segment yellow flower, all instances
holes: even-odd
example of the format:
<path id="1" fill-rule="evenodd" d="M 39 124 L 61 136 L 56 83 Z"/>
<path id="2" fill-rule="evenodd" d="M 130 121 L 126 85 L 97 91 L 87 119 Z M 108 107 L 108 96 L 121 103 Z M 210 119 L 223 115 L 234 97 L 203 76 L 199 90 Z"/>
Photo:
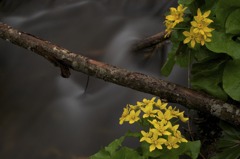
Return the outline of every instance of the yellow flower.
<path id="1" fill-rule="evenodd" d="M 158 113 L 157 118 L 163 122 L 166 123 L 168 123 L 166 122 L 173 118 L 172 114 L 171 114 L 170 110 L 166 110 L 164 114 L 162 111 L 158 111 Z"/>
<path id="2" fill-rule="evenodd" d="M 178 141 L 176 137 L 172 136 L 168 136 L 168 139 L 166 143 L 165 141 L 165 144 L 169 150 L 173 148 L 177 148 L 180 146 L 178 145 L 177 144 Z"/>
<path id="3" fill-rule="evenodd" d="M 164 103 L 159 99 L 155 102 L 156 97 L 153 97 L 153 98 L 149 100 L 144 98 L 141 102 L 137 102 L 137 104 L 135 105 L 127 105 L 123 110 L 122 117 L 121 115 L 119 123 L 122 124 L 126 121 L 130 124 L 132 124 L 140 120 L 140 118 L 146 118 L 148 119 L 143 119 L 144 122 L 149 122 L 147 125 L 143 124 L 149 128 L 149 131 L 147 132 L 143 130 L 141 132 L 141 137 L 139 141 L 142 142 L 146 142 L 150 145 L 149 148 L 150 153 L 156 149 L 163 149 L 163 145 L 165 145 L 169 150 L 173 148 L 177 148 L 179 147 L 178 143 L 185 142 L 189 142 L 180 134 L 182 133 L 178 130 L 179 126 L 178 124 L 174 125 L 172 125 L 171 120 L 173 118 L 178 118 L 182 121 L 184 122 L 188 120 L 188 118 L 184 117 L 184 112 L 180 112 L 175 106 L 174 108 L 171 106 L 167 107 L 167 103 Z M 144 112 L 144 116 L 139 116 L 142 111 Z"/>
<path id="4" fill-rule="evenodd" d="M 210 15 L 211 11 L 210 10 L 205 12 L 203 15 L 201 11 L 198 7 L 197 14 L 197 16 L 194 16 L 194 20 L 197 22 L 202 22 L 206 24 L 204 25 L 208 25 L 214 21 L 212 20 L 208 18 L 206 18 Z"/>
<path id="5" fill-rule="evenodd" d="M 146 99 L 145 97 L 142 102 L 137 102 L 137 106 L 141 107 L 144 106 L 145 106 L 150 103 L 154 103 L 154 100 L 157 98 L 155 97 L 154 97 L 150 100 Z"/>
<path id="6" fill-rule="evenodd" d="M 129 114 L 126 118 L 125 121 L 129 121 L 129 124 L 132 124 L 139 120 L 140 120 L 139 115 L 141 111 L 139 109 L 136 113 L 135 110 L 131 110 Z"/>
<path id="7" fill-rule="evenodd" d="M 173 133 L 174 137 L 176 137 L 177 142 L 179 143 L 184 142 L 189 142 L 184 138 L 183 138 L 180 131 L 178 130 Z"/>
<path id="8" fill-rule="evenodd" d="M 197 39 L 198 43 L 199 43 L 203 46 L 205 43 L 206 42 L 211 42 L 211 39 L 206 36 L 212 36 L 211 33 L 207 34 L 205 32 L 205 35 L 199 35 Z"/>
<path id="9" fill-rule="evenodd" d="M 182 7 L 184 6 L 180 4 L 177 8 L 175 8 L 171 7 L 170 10 L 170 15 L 167 15 L 164 22 L 166 27 L 165 33 L 166 31 L 165 38 L 169 36 L 171 33 L 173 28 L 179 23 L 184 21 L 183 17 L 184 13 L 184 11 L 188 8 L 186 7 Z"/>
<path id="10" fill-rule="evenodd" d="M 141 102 L 137 101 L 137 106 L 140 107 L 144 106 L 145 104 Z"/>
<path id="11" fill-rule="evenodd" d="M 175 23 L 171 21 L 165 20 L 165 23 L 164 21 L 166 28 L 165 33 L 166 31 L 166 33 L 164 37 L 166 38 L 166 37 L 170 36 L 171 33 L 173 28 L 174 28 L 176 24 Z"/>
<path id="12" fill-rule="evenodd" d="M 182 112 L 178 114 L 179 119 L 183 122 L 185 122 L 189 120 L 189 118 L 185 118 L 184 116 L 184 112 Z"/>
<path id="13" fill-rule="evenodd" d="M 205 12 L 202 14 L 201 10 L 198 8 L 197 12 L 197 16 L 194 16 L 194 21 L 191 22 L 191 25 L 190 32 L 186 31 L 183 32 L 184 36 L 186 37 L 184 41 L 183 42 L 184 44 L 189 43 L 192 48 L 194 48 L 196 43 L 200 43 L 203 46 L 206 42 L 210 42 L 211 41 L 210 37 L 212 37 L 212 36 L 211 32 L 215 29 L 207 27 L 214 21 L 208 18 L 206 18 L 210 15 L 211 11 L 210 10 Z"/>
<path id="14" fill-rule="evenodd" d="M 154 97 L 150 100 L 149 100 L 145 98 L 143 99 L 143 103 L 146 104 L 150 103 L 148 102 L 153 102 L 154 101 L 156 97 Z"/>
<path id="15" fill-rule="evenodd" d="M 196 43 L 197 43 L 198 38 L 198 34 L 194 33 L 193 30 L 195 28 L 191 27 L 190 30 L 190 32 L 186 31 L 183 32 L 183 35 L 186 37 L 184 41 L 182 42 L 185 44 L 189 43 L 190 41 L 190 45 L 193 49 L 194 48 Z"/>
<path id="16" fill-rule="evenodd" d="M 119 120 L 120 120 L 119 123 L 121 126 L 125 120 L 126 122 L 126 118 L 129 114 L 129 110 L 128 107 L 127 107 L 123 109 L 123 111 L 122 115 Z"/>
<path id="17" fill-rule="evenodd" d="M 130 111 L 131 110 L 137 110 L 139 107 L 136 105 L 131 105 L 129 104 Z"/>
<path id="18" fill-rule="evenodd" d="M 169 129 L 173 131 L 171 132 L 175 132 L 178 131 L 179 125 L 179 124 L 172 126 L 172 124 L 173 123 L 169 122 Z"/>
<path id="19" fill-rule="evenodd" d="M 140 142 L 147 141 L 145 142 L 151 143 L 151 139 L 153 136 L 153 132 L 150 130 L 149 132 L 141 131 L 142 136 L 143 136 L 140 140 Z"/>
<path id="20" fill-rule="evenodd" d="M 208 24 L 205 23 L 201 21 L 200 22 L 194 21 L 193 22 L 192 20 L 191 25 L 194 27 L 193 32 L 197 34 L 198 33 L 202 34 L 200 35 L 206 35 L 204 34 L 209 33 L 213 31 L 214 29 L 208 27 Z"/>
<path id="21" fill-rule="evenodd" d="M 209 37 L 212 37 L 212 34 L 209 32 L 205 32 L 206 37 L 203 38 Z M 213 28 L 213 30 L 214 30 L 214 29 Z"/>
<path id="22" fill-rule="evenodd" d="M 168 131 L 169 125 L 170 127 L 169 123 L 171 122 L 168 122 L 165 126 L 165 122 L 163 121 L 158 122 L 155 118 L 152 122 L 151 120 L 150 123 L 154 126 L 155 130 L 154 128 L 152 131 L 160 136 L 167 135 L 171 135 L 171 132 Z"/>
<path id="23" fill-rule="evenodd" d="M 163 103 L 159 98 L 155 104 L 155 106 L 162 110 L 165 110 L 167 105 L 167 103 Z"/>
<path id="24" fill-rule="evenodd" d="M 195 21 L 192 21 L 191 24 L 194 29 L 193 30 L 194 33 L 199 34 L 199 35 L 198 39 L 199 37 L 198 43 L 201 43 L 202 46 L 203 44 L 204 46 L 205 42 L 210 42 L 211 40 L 207 37 L 212 37 L 212 36 L 211 32 L 215 29 L 207 27 L 213 22 L 211 19 L 207 18 L 210 14 L 211 12 L 210 10 L 206 12 L 203 15 L 200 9 L 198 9 L 197 12 L 197 16 L 194 16 Z"/>
<path id="25" fill-rule="evenodd" d="M 149 150 L 151 152 L 155 150 L 156 148 L 159 149 L 163 149 L 162 145 L 167 141 L 166 139 L 162 138 L 158 138 L 158 135 L 156 134 L 154 134 L 152 138 L 151 138 Z"/>
<path id="26" fill-rule="evenodd" d="M 143 118 L 152 117 L 156 116 L 154 115 L 159 111 L 157 110 L 153 110 L 153 104 L 155 103 L 151 103 L 147 104 L 144 108 L 143 106 L 141 109 L 144 113 Z"/>
<path id="27" fill-rule="evenodd" d="M 174 22 L 176 24 L 177 24 L 184 21 L 183 16 L 184 12 L 187 8 L 188 7 L 183 7 L 181 4 L 176 8 L 171 7 L 170 10 L 170 15 L 166 16 L 166 20 Z"/>
<path id="28" fill-rule="evenodd" d="M 169 106 L 168 109 L 171 113 L 171 114 L 173 117 L 177 117 L 177 114 L 179 114 L 179 108 L 177 111 L 175 106 L 173 109 L 172 106 Z"/>

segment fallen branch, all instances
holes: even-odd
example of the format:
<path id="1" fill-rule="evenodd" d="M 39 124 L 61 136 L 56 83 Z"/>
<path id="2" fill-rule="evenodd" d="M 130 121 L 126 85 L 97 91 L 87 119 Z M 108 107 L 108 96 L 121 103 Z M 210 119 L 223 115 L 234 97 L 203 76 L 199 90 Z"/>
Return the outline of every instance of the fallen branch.
<path id="1" fill-rule="evenodd" d="M 25 33 L 19 31 L 5 24 L 0 23 L 0 37 L 5 40 L 24 48 L 32 51 L 42 56 L 48 60 L 61 68 L 62 75 L 65 77 L 70 77 L 70 69 L 72 69 L 100 79 L 130 88 L 143 92 L 158 96 L 171 102 L 178 103 L 187 107 L 211 114 L 219 118 L 237 126 L 240 126 L 240 109 L 236 106 L 214 98 L 206 94 L 195 91 L 176 84 L 171 83 L 160 79 L 143 74 L 135 72 L 131 72 L 125 69 L 122 69 L 102 62 L 96 61 L 80 55 L 71 52 L 63 48 L 46 41 Z"/>

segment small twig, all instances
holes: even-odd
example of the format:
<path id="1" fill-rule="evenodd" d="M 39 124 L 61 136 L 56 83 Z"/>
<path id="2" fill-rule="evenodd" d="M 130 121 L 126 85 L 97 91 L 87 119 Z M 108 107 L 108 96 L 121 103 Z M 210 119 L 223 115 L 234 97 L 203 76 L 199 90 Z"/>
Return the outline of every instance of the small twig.
<path id="1" fill-rule="evenodd" d="M 191 141 L 194 141 L 194 136 L 193 138 L 192 132 L 193 132 L 190 125 L 190 119 L 187 123 L 189 135 L 190 135 Z M 203 158 L 201 159 L 206 159 L 204 155 L 200 152 L 199 151 L 199 155 Z"/>
<path id="2" fill-rule="evenodd" d="M 206 159 L 204 155 L 200 152 L 199 155 L 203 158 L 201 159 Z"/>
<path id="3" fill-rule="evenodd" d="M 69 71 L 69 67 L 68 67 L 63 64 L 59 63 L 59 65 L 61 72 L 61 76 L 65 78 L 69 78 L 71 74 L 70 69 Z"/>
<path id="4" fill-rule="evenodd" d="M 169 40 L 165 40 L 167 41 L 164 41 L 160 43 L 159 43 L 154 46 L 150 48 L 149 49 L 148 47 L 146 53 L 144 50 L 144 56 L 148 59 L 152 57 L 157 51 L 165 45 L 167 45 L 169 42 Z"/>
<path id="5" fill-rule="evenodd" d="M 87 77 L 87 81 L 85 86 L 84 93 L 86 93 L 89 83 L 90 79 L 90 78 L 89 74 Z"/>
<path id="6" fill-rule="evenodd" d="M 189 135 L 190 135 L 191 141 L 194 141 L 194 139 L 192 135 L 192 131 L 189 120 L 187 123 Z"/>
<path id="7" fill-rule="evenodd" d="M 136 52 L 144 49 L 151 48 L 155 48 L 155 46 L 160 44 L 170 39 L 169 38 L 169 37 L 164 38 L 166 37 L 164 37 L 166 33 L 164 32 L 166 31 L 162 32 L 161 32 L 154 35 L 150 37 L 146 38 L 142 40 L 137 41 L 134 45 L 133 45 L 131 50 L 134 52 Z"/>

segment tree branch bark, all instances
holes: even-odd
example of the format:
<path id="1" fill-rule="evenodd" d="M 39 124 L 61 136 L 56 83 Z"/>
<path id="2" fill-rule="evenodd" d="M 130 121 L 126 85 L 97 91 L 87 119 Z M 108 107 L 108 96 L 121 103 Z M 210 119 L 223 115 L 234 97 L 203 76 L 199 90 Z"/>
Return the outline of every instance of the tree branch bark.
<path id="1" fill-rule="evenodd" d="M 225 102 L 214 98 L 206 94 L 189 89 L 182 86 L 149 76 L 141 73 L 128 71 L 128 70 L 119 68 L 102 62 L 93 60 L 78 54 L 71 52 L 66 49 L 53 44 L 47 41 L 38 38 L 32 35 L 21 32 L 5 24 L 0 23 L 0 37 L 5 40 L 24 48 L 32 51 L 38 54 L 53 63 L 57 66 L 60 67 L 63 77 L 70 77 L 70 69 L 81 72 L 94 77 L 110 82 L 130 88 L 143 92 L 151 94 L 167 100 L 174 103 L 178 103 L 187 107 L 208 113 L 232 124 L 240 127 L 240 109 L 238 106 L 231 104 Z"/>
<path id="2" fill-rule="evenodd" d="M 163 32 L 161 32 L 152 36 L 149 37 L 142 40 L 140 40 L 133 45 L 132 47 L 132 51 L 136 52 L 147 48 L 152 48 L 159 44 L 165 42 L 163 41 L 169 40 L 169 37 L 164 38 L 166 37 L 164 37 L 166 34 L 164 30 Z"/>

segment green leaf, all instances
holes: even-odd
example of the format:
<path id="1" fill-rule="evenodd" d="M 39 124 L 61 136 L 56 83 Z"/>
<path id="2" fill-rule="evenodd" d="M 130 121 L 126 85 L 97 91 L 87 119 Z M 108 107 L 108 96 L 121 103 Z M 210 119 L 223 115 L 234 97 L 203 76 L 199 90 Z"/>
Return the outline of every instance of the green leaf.
<path id="1" fill-rule="evenodd" d="M 222 26 L 225 26 L 226 21 L 231 12 L 232 12 L 236 9 L 240 8 L 240 5 L 239 0 L 220 0 L 217 2 L 216 9 L 216 15 L 217 21 L 219 21 Z"/>
<path id="2" fill-rule="evenodd" d="M 204 62 L 210 60 L 214 58 L 216 58 L 220 55 L 218 54 L 217 54 L 211 51 L 204 47 L 200 47 L 200 49 L 196 50 L 192 50 L 192 54 L 194 54 L 194 56 L 197 62 Z"/>
<path id="3" fill-rule="evenodd" d="M 120 148 L 121 145 L 125 138 L 124 136 L 120 137 L 122 138 L 116 139 L 106 147 L 105 148 L 106 151 L 110 153 L 110 155 L 111 155 Z"/>
<path id="4" fill-rule="evenodd" d="M 240 155 L 240 148 L 239 146 L 235 146 L 235 147 L 227 149 L 222 152 L 217 154 L 217 155 L 210 159 L 239 159 Z"/>
<path id="5" fill-rule="evenodd" d="M 234 59 L 240 59 L 240 44 L 232 40 L 233 36 L 234 35 L 228 35 L 222 32 L 218 31 L 213 31 L 212 34 L 212 41 L 208 43 L 206 43 L 206 47 L 210 50 L 216 53 L 225 53 L 229 55 Z"/>
<path id="6" fill-rule="evenodd" d="M 238 9 L 234 10 L 233 12 L 231 12 L 226 21 L 225 27 L 226 29 L 226 33 L 235 34 L 239 34 L 240 32 L 240 16 L 239 18 L 240 13 L 240 9 Z"/>
<path id="7" fill-rule="evenodd" d="M 171 35 L 170 39 L 172 43 L 178 43 L 184 40 L 185 38 L 184 34 L 183 36 L 183 31 L 181 30 L 174 30 Z M 182 28 L 186 28 L 186 24 L 182 23 L 180 23 L 174 28 L 179 28 L 177 27 Z"/>
<path id="8" fill-rule="evenodd" d="M 229 124 L 225 122 L 221 121 L 219 126 L 222 128 L 223 132 L 223 137 L 219 139 L 219 140 L 217 144 L 218 151 L 220 151 L 220 153 L 217 153 L 217 155 L 210 159 L 238 159 L 240 156 L 240 129 L 238 128 L 236 128 Z"/>
<path id="9" fill-rule="evenodd" d="M 217 148 L 221 150 L 224 149 L 235 146 L 237 144 L 233 142 L 231 138 L 230 140 L 229 137 L 225 137 L 224 140 L 219 140 L 217 146 Z"/>
<path id="10" fill-rule="evenodd" d="M 236 128 L 235 128 L 231 125 L 227 126 L 230 128 L 224 128 L 222 132 L 223 136 L 219 141 L 219 144 L 216 146 L 221 149 L 227 147 L 231 147 L 235 145 L 237 140 L 239 140 L 240 142 L 240 130 Z M 222 126 L 221 127 L 222 129 Z"/>
<path id="11" fill-rule="evenodd" d="M 185 154 L 187 154 L 189 156 L 193 159 L 197 159 L 197 158 L 199 155 L 201 146 L 201 142 L 199 140 L 197 141 L 190 141 L 186 143 L 182 143 L 181 147 L 182 146 L 184 145 L 185 149 Z"/>
<path id="12" fill-rule="evenodd" d="M 216 4 L 216 0 L 206 0 L 205 3 L 204 7 L 203 5 L 204 9 L 204 10 L 208 11 L 206 10 L 211 10 L 211 14 L 213 11 L 213 9 L 215 13 L 215 7 L 214 7 Z"/>
<path id="13" fill-rule="evenodd" d="M 157 150 L 150 152 L 149 149 L 150 144 L 146 143 L 147 142 L 142 142 L 141 145 L 141 150 L 143 154 L 144 157 L 146 158 L 151 157 L 155 157 L 156 158 L 160 156 L 163 152 L 158 150 Z"/>
<path id="14" fill-rule="evenodd" d="M 204 11 L 205 8 L 203 7 L 206 7 L 206 2 L 203 0 L 195 0 L 186 6 L 188 7 L 188 8 L 192 14 L 190 15 L 195 16 L 197 13 L 197 9 L 200 8 L 202 12 L 203 11 Z"/>
<path id="15" fill-rule="evenodd" d="M 227 95 L 224 91 L 221 86 L 222 81 L 222 77 L 223 73 L 224 65 L 227 59 L 223 58 L 219 58 L 221 59 L 214 59 L 206 61 L 202 63 L 198 63 L 194 64 L 193 63 L 191 75 L 192 73 L 191 82 L 192 88 L 205 91 L 206 92 L 218 98 L 225 100 L 227 99 Z"/>
<path id="16" fill-rule="evenodd" d="M 103 149 L 99 151 L 95 154 L 91 156 L 90 155 L 90 159 L 111 159 L 110 154 L 104 149 Z"/>
<path id="17" fill-rule="evenodd" d="M 191 4 L 194 0 L 178 0 L 178 3 L 183 5 L 187 5 Z"/>
<path id="18" fill-rule="evenodd" d="M 229 136 L 234 137 L 232 138 L 239 139 L 240 141 L 240 128 L 233 127 L 233 125 L 231 125 L 225 122 L 221 121 L 219 126 L 221 127 L 219 128 L 223 129 L 223 132 Z"/>
<path id="19" fill-rule="evenodd" d="M 180 43 L 180 42 L 176 43 L 173 43 L 172 49 L 171 50 L 168 54 L 168 57 L 164 65 L 161 70 L 161 74 L 165 76 L 168 76 L 171 72 L 173 68 L 173 67 L 175 64 L 175 55 L 179 47 Z"/>
<path id="20" fill-rule="evenodd" d="M 111 158 L 112 159 L 143 159 L 143 157 L 139 155 L 137 151 L 134 150 L 127 147 L 124 147 L 122 148 L 118 151 L 113 154 Z"/>
<path id="21" fill-rule="evenodd" d="M 227 63 L 224 70 L 223 77 L 223 87 L 224 89 L 231 98 L 235 100 L 240 101 L 240 59 L 236 60 L 232 60 Z"/>
<path id="22" fill-rule="evenodd" d="M 151 152 L 149 152 L 149 144 L 145 143 L 142 143 L 141 148 L 142 148 L 143 156 L 147 157 L 160 158 L 178 159 L 180 158 L 178 157 L 185 154 L 186 155 L 187 155 L 193 159 L 197 159 L 198 155 L 199 155 L 200 151 L 201 144 L 200 141 L 190 141 L 186 143 L 181 143 L 177 149 L 173 149 L 169 150 L 165 147 L 161 150 L 155 150 Z"/>
<path id="23" fill-rule="evenodd" d="M 225 122 L 221 121 L 219 126 L 220 126 L 223 131 L 223 137 L 219 140 L 217 145 L 218 149 L 227 149 L 237 145 L 236 141 L 240 142 L 240 129 L 232 126 L 232 125 L 229 124 Z"/>
<path id="24" fill-rule="evenodd" d="M 198 90 L 202 90 L 208 93 L 217 98 L 221 99 L 225 101 L 227 100 L 227 95 L 219 85 L 220 81 L 219 79 L 222 78 L 216 72 L 214 75 L 213 73 L 211 77 L 204 77 L 199 74 L 197 75 L 199 76 L 194 76 L 191 81 L 192 87 L 193 88 Z"/>
<path id="25" fill-rule="evenodd" d="M 167 150 L 163 153 L 162 154 L 160 157 L 160 158 L 164 158 L 179 159 L 180 154 L 181 155 L 185 155 L 183 154 L 187 155 L 193 159 L 197 159 L 198 155 L 199 156 L 201 144 L 200 141 L 190 141 L 186 143 L 181 143 L 179 148 L 175 149 Z"/>
<path id="26" fill-rule="evenodd" d="M 188 47 L 187 45 L 182 45 L 181 49 L 176 55 L 176 63 L 181 67 L 185 67 L 185 68 L 189 66 L 191 59 L 192 61 L 191 56 L 191 51 Z"/>
<path id="27" fill-rule="evenodd" d="M 125 138 L 125 136 L 123 136 L 118 139 L 116 139 L 111 143 L 103 149 L 102 149 L 98 152 L 92 156 L 91 155 L 90 159 L 112 159 L 112 157 L 111 156 L 117 152 L 120 148 Z"/>

